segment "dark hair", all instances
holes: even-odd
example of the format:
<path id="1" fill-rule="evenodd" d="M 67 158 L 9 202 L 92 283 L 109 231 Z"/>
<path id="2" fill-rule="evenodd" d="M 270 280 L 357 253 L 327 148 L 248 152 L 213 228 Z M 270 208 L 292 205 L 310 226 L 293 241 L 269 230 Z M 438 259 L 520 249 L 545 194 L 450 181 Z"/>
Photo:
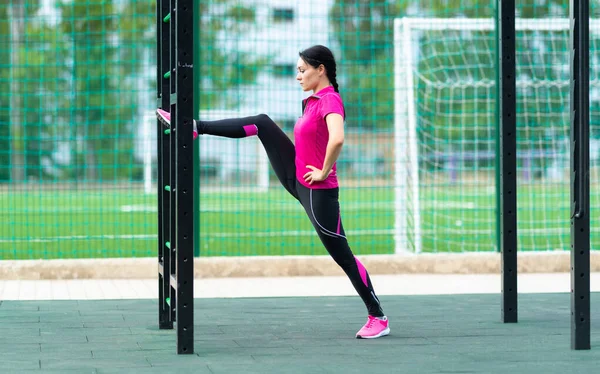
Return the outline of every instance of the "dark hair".
<path id="1" fill-rule="evenodd" d="M 325 67 L 328 79 L 333 86 L 335 91 L 339 92 L 338 84 L 336 80 L 336 62 L 333 54 L 330 49 L 322 45 L 316 45 L 299 52 L 299 56 L 307 63 L 316 68 L 318 68 L 321 64 Z"/>

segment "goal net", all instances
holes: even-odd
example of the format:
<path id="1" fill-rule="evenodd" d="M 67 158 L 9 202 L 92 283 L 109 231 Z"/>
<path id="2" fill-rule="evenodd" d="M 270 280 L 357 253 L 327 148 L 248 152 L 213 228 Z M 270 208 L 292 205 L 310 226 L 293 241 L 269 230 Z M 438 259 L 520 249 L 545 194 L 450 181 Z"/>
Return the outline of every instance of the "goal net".
<path id="1" fill-rule="evenodd" d="M 494 19 L 459 19 L 403 18 L 394 22 L 395 134 L 395 239 L 397 252 L 445 252 L 492 251 L 496 249 L 496 73 L 496 32 Z M 564 250 L 570 247 L 570 225 L 569 187 L 570 83 L 569 24 L 568 19 L 516 19 L 518 183 L 519 250 Z M 594 139 L 599 120 L 600 83 L 598 79 L 598 60 L 594 52 L 600 49 L 599 22 L 590 20 L 590 119 L 591 129 L 590 152 L 592 192 L 598 157 L 598 141 Z M 599 204 L 592 195 L 592 207 Z"/>

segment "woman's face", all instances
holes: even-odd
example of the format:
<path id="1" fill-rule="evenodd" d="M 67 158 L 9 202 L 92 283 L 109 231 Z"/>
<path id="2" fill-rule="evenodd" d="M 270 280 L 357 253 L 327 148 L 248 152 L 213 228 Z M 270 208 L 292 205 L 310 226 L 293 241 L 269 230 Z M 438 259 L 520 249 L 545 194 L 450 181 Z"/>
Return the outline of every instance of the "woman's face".
<path id="1" fill-rule="evenodd" d="M 299 82 L 303 90 L 305 91 L 315 90 L 318 86 L 323 75 L 325 71 L 323 65 L 320 65 L 319 68 L 316 68 L 311 65 L 307 63 L 301 58 L 299 58 L 297 64 L 297 70 L 298 72 L 296 78 Z"/>

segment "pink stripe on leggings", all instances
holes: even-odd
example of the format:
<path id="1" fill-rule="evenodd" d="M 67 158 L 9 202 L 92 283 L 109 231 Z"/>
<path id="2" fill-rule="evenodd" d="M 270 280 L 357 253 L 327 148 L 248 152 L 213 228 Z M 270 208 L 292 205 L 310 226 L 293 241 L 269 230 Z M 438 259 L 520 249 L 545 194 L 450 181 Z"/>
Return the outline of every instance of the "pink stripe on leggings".
<path id="1" fill-rule="evenodd" d="M 367 276 L 367 272 L 365 268 L 359 260 L 355 257 L 355 259 L 359 272 L 361 278 L 366 287 L 368 288 Z"/>
<path id="2" fill-rule="evenodd" d="M 254 124 L 249 125 L 243 126 L 243 128 L 245 132 L 247 137 L 250 136 L 257 135 L 258 133 L 258 127 Z"/>

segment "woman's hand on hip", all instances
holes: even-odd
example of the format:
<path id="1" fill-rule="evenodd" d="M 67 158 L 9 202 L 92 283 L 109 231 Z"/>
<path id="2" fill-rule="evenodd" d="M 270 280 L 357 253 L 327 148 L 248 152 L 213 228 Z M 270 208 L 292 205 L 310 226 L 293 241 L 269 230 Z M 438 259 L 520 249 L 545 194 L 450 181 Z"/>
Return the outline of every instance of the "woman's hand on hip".
<path id="1" fill-rule="evenodd" d="M 307 172 L 303 177 L 305 182 L 309 184 L 310 186 L 313 182 L 317 182 L 324 181 L 328 177 L 331 172 L 331 169 L 329 172 L 325 173 L 324 174 L 323 170 L 317 168 L 311 165 L 307 165 L 306 168 L 310 169 L 312 171 Z"/>

